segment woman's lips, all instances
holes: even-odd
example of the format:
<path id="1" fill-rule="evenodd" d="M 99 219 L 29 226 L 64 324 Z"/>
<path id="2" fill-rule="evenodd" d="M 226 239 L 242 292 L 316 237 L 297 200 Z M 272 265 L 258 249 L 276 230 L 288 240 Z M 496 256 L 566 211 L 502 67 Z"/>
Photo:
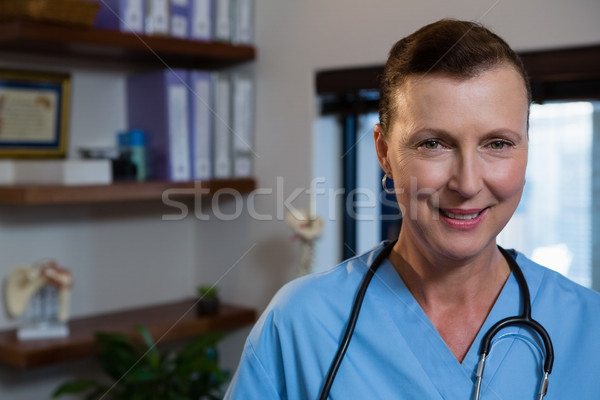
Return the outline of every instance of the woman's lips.
<path id="1" fill-rule="evenodd" d="M 454 209 L 440 208 L 440 219 L 453 228 L 461 230 L 471 230 L 477 227 L 482 220 L 488 208 L 478 209 Z"/>

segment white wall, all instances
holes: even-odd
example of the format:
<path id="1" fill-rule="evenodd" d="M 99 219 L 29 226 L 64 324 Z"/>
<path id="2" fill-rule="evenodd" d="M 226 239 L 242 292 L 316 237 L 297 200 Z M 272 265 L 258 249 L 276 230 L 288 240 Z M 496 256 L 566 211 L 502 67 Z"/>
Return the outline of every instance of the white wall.
<path id="1" fill-rule="evenodd" d="M 398 39 L 424 24 L 446 16 L 474 19 L 480 18 L 518 50 L 600 43 L 600 3 L 596 0 L 541 0 L 459 1 L 309 0 L 301 1 L 257 0 L 256 15 L 258 59 L 251 67 L 257 76 L 256 173 L 260 188 L 273 188 L 273 194 L 256 196 L 256 212 L 275 215 L 279 203 L 297 188 L 307 187 L 311 177 L 311 156 L 313 122 L 317 114 L 314 98 L 314 74 L 318 69 L 363 65 L 382 64 L 391 45 Z M 69 207 L 0 207 L 0 252 L 3 256 L 0 271 L 2 277 L 20 263 L 28 263 L 47 257 L 53 257 L 74 271 L 76 282 L 73 295 L 73 314 L 81 315 L 181 298 L 192 294 L 195 284 L 218 281 L 225 300 L 263 309 L 275 290 L 296 275 L 299 245 L 291 240 L 291 232 L 282 220 L 257 221 L 245 215 L 233 221 L 200 221 L 191 216 L 181 221 L 162 221 L 160 215 L 167 211 L 159 204 L 137 204 Z M 74 93 L 72 122 L 73 148 L 82 144 L 110 144 L 113 131 L 124 127 L 123 71 L 112 67 L 103 73 L 93 65 L 74 64 L 64 60 L 43 63 L 42 69 L 67 69 L 73 72 Z M 85 361 L 28 372 L 17 372 L 0 367 L 0 397 L 14 399 L 42 399 L 64 378 L 78 374 Z M 234 368 L 247 330 L 241 330 L 225 342 L 225 365 Z M 277 195 L 277 176 L 284 177 L 281 195 Z M 221 206 L 222 213 L 234 213 L 230 202 Z M 307 207 L 307 199 L 303 197 L 292 203 L 300 207 Z M 2 316 L 0 328 L 10 327 L 13 323 Z M 0 65 L 14 65 L 12 59 L 1 57 Z M 23 56 L 17 63 L 33 61 Z"/>

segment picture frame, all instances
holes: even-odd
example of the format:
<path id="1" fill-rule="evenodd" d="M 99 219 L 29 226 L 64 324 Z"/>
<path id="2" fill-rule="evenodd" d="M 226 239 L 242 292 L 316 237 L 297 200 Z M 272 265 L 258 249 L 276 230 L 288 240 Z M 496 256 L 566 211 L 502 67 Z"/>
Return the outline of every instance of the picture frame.
<path id="1" fill-rule="evenodd" d="M 0 70 L 0 158 L 62 158 L 66 156 L 68 125 L 70 110 L 70 75 L 66 74 L 29 71 Z"/>

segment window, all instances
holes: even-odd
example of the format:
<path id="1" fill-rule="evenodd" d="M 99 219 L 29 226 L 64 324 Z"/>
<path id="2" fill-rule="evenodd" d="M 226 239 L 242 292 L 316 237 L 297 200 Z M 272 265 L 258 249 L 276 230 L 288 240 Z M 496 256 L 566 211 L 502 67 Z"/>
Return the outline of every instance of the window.
<path id="1" fill-rule="evenodd" d="M 554 268 L 577 282 L 600 290 L 600 102 L 595 101 L 600 98 L 600 44 L 585 47 L 529 52 L 520 54 L 531 81 L 534 100 L 544 105 L 532 105 L 530 125 L 530 154 L 526 185 L 522 200 L 511 221 L 499 236 L 498 241 L 506 247 L 514 247 L 540 263 Z M 326 222 L 336 227 L 336 238 L 328 243 L 328 254 L 334 249 L 339 259 L 352 255 L 389 236 L 386 232 L 397 231 L 397 222 L 386 216 L 398 212 L 385 204 L 379 208 L 357 209 L 354 219 L 343 203 L 363 186 L 379 187 L 381 177 L 374 150 L 369 157 L 367 148 L 372 145 L 371 129 L 376 120 L 378 80 L 384 70 L 382 66 L 320 71 L 316 76 L 316 90 L 321 102 L 321 118 L 334 123 L 338 137 L 335 148 L 338 153 L 326 155 L 338 159 L 337 165 L 329 164 L 326 174 L 333 176 L 334 187 L 345 193 L 334 200 L 328 199 L 328 208 L 317 212 L 331 214 L 330 205 L 336 203 L 337 218 Z M 319 129 L 325 124 L 318 124 L 314 139 L 315 155 L 324 153 L 319 151 L 325 132 Z M 371 200 L 360 195 L 351 199 L 351 203 L 358 204 L 363 200 L 369 205 Z M 368 221 L 374 213 L 378 214 L 379 221 Z M 321 268 L 331 267 L 331 258 Z M 315 177 L 320 176 L 315 168 Z"/>
<path id="2" fill-rule="evenodd" d="M 542 265 L 549 267 L 579 283 L 589 287 L 592 281 L 592 182 L 600 179 L 592 173 L 593 128 L 594 103 L 586 102 L 562 102 L 539 105 L 535 104 L 531 106 L 529 138 L 529 156 L 525 189 L 520 203 L 513 217 L 498 238 L 499 245 L 509 248 L 515 248 Z"/>

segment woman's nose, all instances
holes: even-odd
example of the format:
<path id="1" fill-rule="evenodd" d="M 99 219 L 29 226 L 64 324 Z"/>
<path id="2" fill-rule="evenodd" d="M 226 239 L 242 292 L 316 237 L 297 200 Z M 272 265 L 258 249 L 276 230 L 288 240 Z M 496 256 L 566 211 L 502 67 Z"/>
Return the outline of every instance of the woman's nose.
<path id="1" fill-rule="evenodd" d="M 448 184 L 449 189 L 458 193 L 464 198 L 471 198 L 477 195 L 481 190 L 483 186 L 483 181 L 484 167 L 479 161 L 477 156 L 468 152 L 467 154 L 458 154 L 454 161 Z"/>

